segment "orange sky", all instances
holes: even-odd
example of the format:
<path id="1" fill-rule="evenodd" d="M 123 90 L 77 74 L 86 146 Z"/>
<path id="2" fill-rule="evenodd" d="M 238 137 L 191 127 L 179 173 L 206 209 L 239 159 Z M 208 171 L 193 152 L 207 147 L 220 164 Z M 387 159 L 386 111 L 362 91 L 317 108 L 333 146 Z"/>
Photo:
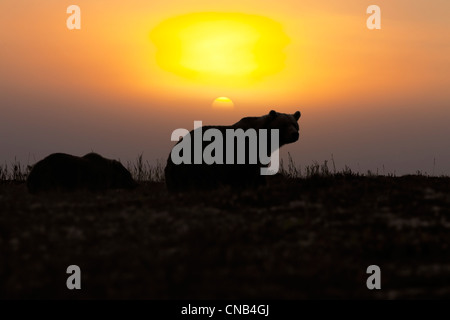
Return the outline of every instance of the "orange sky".
<path id="1" fill-rule="evenodd" d="M 178 127 L 192 128 L 194 119 L 211 124 L 230 124 L 247 115 L 263 115 L 273 108 L 280 112 L 302 111 L 300 141 L 283 149 L 282 155 L 289 151 L 301 165 L 308 165 L 314 160 L 323 161 L 333 154 L 338 166 L 348 165 L 356 170 L 376 169 L 400 173 L 423 171 L 431 172 L 436 158 L 435 173 L 450 173 L 450 153 L 447 140 L 450 133 L 450 25 L 449 18 L 450 2 L 444 0 L 418 1 L 295 1 L 171 1 L 72 1 L 50 0 L 40 2 L 19 0 L 2 0 L 0 6 L 0 161 L 11 161 L 14 157 L 32 163 L 52 152 L 84 153 L 94 150 L 109 157 L 132 161 L 140 152 L 149 160 L 165 158 L 172 145 L 169 134 Z M 161 65 L 157 58 L 158 48 L 150 32 L 166 20 L 184 15 L 205 12 L 251 15 L 280 27 L 287 40 L 276 43 L 281 33 L 274 32 L 264 48 L 259 77 L 245 78 L 237 68 L 232 75 L 222 75 L 226 70 L 205 58 L 203 68 L 216 70 L 217 74 L 189 77 Z M 366 29 L 366 9 L 372 3 L 381 7 L 382 30 Z M 66 7 L 76 3 L 81 9 L 81 30 L 67 30 L 66 25 Z M 236 107 L 232 110 L 218 110 L 211 107 L 212 100 L 222 96 L 231 97 Z M 238 55 L 236 61 L 245 67 L 248 63 Z M 202 67 L 202 60 L 186 63 Z"/>

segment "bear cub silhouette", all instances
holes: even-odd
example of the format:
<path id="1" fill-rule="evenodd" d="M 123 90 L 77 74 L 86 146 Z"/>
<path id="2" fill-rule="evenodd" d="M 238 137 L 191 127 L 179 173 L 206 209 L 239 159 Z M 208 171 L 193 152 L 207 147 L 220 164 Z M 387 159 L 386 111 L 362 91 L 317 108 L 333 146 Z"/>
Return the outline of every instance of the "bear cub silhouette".
<path id="1" fill-rule="evenodd" d="M 44 191 L 69 191 L 84 190 L 97 191 L 109 189 L 130 189 L 137 186 L 130 173 L 119 161 L 107 159 L 96 153 L 89 153 L 82 157 L 61 153 L 55 153 L 48 156 L 34 165 L 27 179 L 27 186 L 30 193 L 36 193 Z"/>

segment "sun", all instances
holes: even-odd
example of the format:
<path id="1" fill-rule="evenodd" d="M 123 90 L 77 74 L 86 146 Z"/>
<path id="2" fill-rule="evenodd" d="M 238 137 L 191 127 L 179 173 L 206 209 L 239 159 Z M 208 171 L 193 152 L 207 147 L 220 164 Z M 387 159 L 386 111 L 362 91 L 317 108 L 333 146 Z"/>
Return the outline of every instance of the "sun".
<path id="1" fill-rule="evenodd" d="M 156 62 L 162 69 L 197 82 L 212 84 L 226 84 L 234 86 L 253 82 L 278 72 L 284 68 L 285 56 L 284 49 L 289 42 L 289 38 L 284 32 L 281 24 L 271 19 L 262 16 L 238 13 L 204 12 L 206 13 L 193 13 L 175 17 L 165 20 L 153 29 L 150 36 L 156 48 Z"/>
<path id="2" fill-rule="evenodd" d="M 213 109 L 220 109 L 224 110 L 228 109 L 232 109 L 234 108 L 234 104 L 232 100 L 227 97 L 218 97 L 213 101 L 212 106 Z"/>

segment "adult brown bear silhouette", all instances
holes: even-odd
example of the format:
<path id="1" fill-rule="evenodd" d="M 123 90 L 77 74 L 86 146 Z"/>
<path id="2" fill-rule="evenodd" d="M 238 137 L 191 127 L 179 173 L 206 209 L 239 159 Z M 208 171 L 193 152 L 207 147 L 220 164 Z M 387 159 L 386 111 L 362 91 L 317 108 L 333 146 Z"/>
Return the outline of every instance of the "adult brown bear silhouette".
<path id="1" fill-rule="evenodd" d="M 85 190 L 96 191 L 111 189 L 130 189 L 137 186 L 130 173 L 119 161 L 107 159 L 95 153 L 89 153 L 82 157 L 61 153 L 54 153 L 34 165 L 27 179 L 27 186 L 30 193 L 35 193 L 54 190 L 65 191 Z"/>
<path id="2" fill-rule="evenodd" d="M 265 183 L 265 176 L 261 175 L 260 170 L 264 165 L 258 161 L 256 164 L 249 164 L 248 157 L 248 143 L 246 146 L 246 159 L 245 164 L 237 164 L 236 160 L 232 164 L 207 164 L 202 160 L 202 164 L 194 164 L 194 146 L 193 139 L 195 130 L 202 130 L 202 135 L 206 130 L 214 128 L 219 130 L 224 138 L 223 143 L 224 147 L 222 151 L 225 159 L 226 155 L 226 129 L 255 129 L 258 135 L 260 129 L 279 129 L 279 137 L 278 146 L 280 147 L 286 144 L 296 142 L 299 138 L 299 128 L 298 121 L 302 113 L 298 111 L 293 114 L 278 113 L 272 109 L 268 114 L 258 117 L 246 117 L 234 124 L 229 126 L 206 126 L 193 130 L 189 133 L 191 140 L 191 164 L 182 163 L 178 164 L 173 163 L 170 153 L 165 168 L 165 174 L 166 186 L 170 192 L 177 192 L 192 189 L 208 189 L 217 187 L 223 185 L 228 185 L 234 188 L 247 187 L 253 187 Z M 270 138 L 269 132 L 266 150 L 270 150 L 271 143 Z M 202 145 L 203 149 L 214 141 L 203 141 Z M 235 150 L 234 155 L 236 159 L 237 150 L 235 145 Z M 180 139 L 178 144 L 184 139 Z M 270 152 L 266 155 L 270 157 Z"/>

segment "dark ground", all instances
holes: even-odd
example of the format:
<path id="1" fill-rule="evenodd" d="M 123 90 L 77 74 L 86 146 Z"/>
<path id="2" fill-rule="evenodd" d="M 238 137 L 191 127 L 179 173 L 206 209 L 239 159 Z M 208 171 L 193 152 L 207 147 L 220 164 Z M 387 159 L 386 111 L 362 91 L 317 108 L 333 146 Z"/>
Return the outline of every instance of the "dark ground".
<path id="1" fill-rule="evenodd" d="M 29 195 L 23 183 L 0 183 L 0 298 L 75 298 L 226 299 L 257 298 L 280 299 L 331 298 L 450 298 L 450 178 L 430 178 L 423 176 L 391 177 L 332 176 L 274 182 L 257 191 L 235 192 L 227 190 L 169 195 L 162 183 L 147 183 L 132 191 L 111 191 L 104 193 L 49 194 L 38 196 Z M 82 290 L 69 291 L 66 287 L 66 268 L 73 264 L 81 266 Z M 366 286 L 366 268 L 373 263 L 381 268 L 381 290 L 368 290 Z"/>

